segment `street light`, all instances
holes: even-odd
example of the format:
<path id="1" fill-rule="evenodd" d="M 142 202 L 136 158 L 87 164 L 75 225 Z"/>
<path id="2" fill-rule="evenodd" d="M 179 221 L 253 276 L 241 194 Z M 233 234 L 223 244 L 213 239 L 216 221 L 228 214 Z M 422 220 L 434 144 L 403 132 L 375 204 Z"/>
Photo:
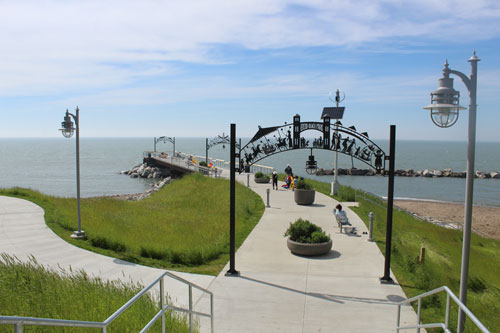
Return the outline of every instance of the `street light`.
<path id="1" fill-rule="evenodd" d="M 335 98 L 332 97 L 332 93 L 330 93 L 329 98 L 331 101 L 336 103 L 336 107 L 327 107 L 323 108 L 323 113 L 321 118 L 324 118 L 324 116 L 328 116 L 332 119 L 336 119 L 335 126 L 335 137 L 338 141 L 338 126 L 341 125 L 340 118 L 342 120 L 345 107 L 339 107 L 339 103 L 345 99 L 345 95 L 341 98 L 338 88 L 335 94 Z M 334 179 L 332 184 L 331 191 L 330 195 L 337 195 L 338 191 L 338 185 L 337 178 L 338 172 L 337 168 L 338 160 L 338 150 L 334 147 L 335 152 L 334 167 L 335 172 L 334 173 Z"/>
<path id="2" fill-rule="evenodd" d="M 469 262 L 471 234 L 473 195 L 475 151 L 476 131 L 476 111 L 477 107 L 476 103 L 477 87 L 477 64 L 480 60 L 474 51 L 473 56 L 467 61 L 471 63 L 471 73 L 469 77 L 458 71 L 449 69 L 448 61 L 444 64 L 443 76 L 439 81 L 439 88 L 435 91 L 431 93 L 431 104 L 423 108 L 430 110 L 432 120 L 437 126 L 445 128 L 454 125 L 458 119 L 459 110 L 464 110 L 465 108 L 459 105 L 459 93 L 453 89 L 453 79 L 448 76 L 453 74 L 461 78 L 468 90 L 470 99 L 469 111 L 468 130 L 467 166 L 466 179 L 466 189 L 464 215 L 463 240 L 460 286 L 460 301 L 466 305 Z M 464 331 L 465 323 L 465 313 L 460 310 L 459 314 L 457 331 L 461 333 Z"/>
<path id="3" fill-rule="evenodd" d="M 71 138 L 75 132 L 75 128 L 71 118 L 72 117 L 75 123 L 76 127 L 76 154 L 77 194 L 77 206 L 78 226 L 78 230 L 73 232 L 71 236 L 73 238 L 80 239 L 86 237 L 85 233 L 81 228 L 80 198 L 80 174 L 79 151 L 79 109 L 80 108 L 76 107 L 76 115 L 70 113 L 67 109 L 65 115 L 64 120 L 61 124 L 62 128 L 60 130 L 65 138 Z"/>

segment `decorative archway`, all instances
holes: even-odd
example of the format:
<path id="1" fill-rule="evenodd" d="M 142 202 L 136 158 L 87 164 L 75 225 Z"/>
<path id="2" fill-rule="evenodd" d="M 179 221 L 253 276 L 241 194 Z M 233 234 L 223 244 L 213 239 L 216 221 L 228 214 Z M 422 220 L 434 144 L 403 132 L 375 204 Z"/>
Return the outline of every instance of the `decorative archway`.
<path id="1" fill-rule="evenodd" d="M 206 151 L 206 159 L 205 161 L 208 165 L 208 151 L 213 147 L 219 145 L 223 145 L 224 149 L 226 144 L 230 145 L 230 140 L 229 135 L 225 135 L 223 132 L 222 135 L 218 135 L 218 136 L 211 139 L 206 138 L 206 147 L 205 145 Z M 238 145 L 237 143 L 237 148 L 238 150 L 241 146 L 241 141 Z"/>
<path id="2" fill-rule="evenodd" d="M 338 121 L 332 124 L 329 116 L 323 117 L 323 122 L 301 122 L 300 115 L 296 114 L 293 119 L 293 123 L 270 127 L 263 128 L 259 126 L 259 130 L 246 145 L 239 150 L 239 161 L 237 161 L 238 168 L 240 173 L 249 169 L 250 166 L 267 157 L 283 152 L 300 149 L 314 149 L 320 149 L 334 151 L 350 156 L 370 166 L 378 173 L 382 172 L 385 168 L 386 154 L 376 143 L 369 139 L 367 132 L 359 133 L 354 126 L 344 127 L 340 121 Z M 301 134 L 306 131 L 317 131 L 321 133 L 320 137 L 313 139 L 308 139 Z"/>
<path id="3" fill-rule="evenodd" d="M 366 132 L 358 133 L 354 126 L 345 128 L 338 120 L 335 124 L 335 133 L 330 141 L 331 125 L 329 116 L 323 117 L 323 122 L 301 122 L 298 113 L 293 120 L 293 124 L 263 128 L 261 127 L 251 140 L 243 147 L 236 148 L 236 124 L 231 124 L 230 141 L 231 146 L 230 167 L 230 262 L 226 276 L 238 276 L 239 274 L 235 267 L 235 173 L 247 171 L 251 165 L 269 156 L 285 151 L 299 149 L 323 149 L 335 151 L 350 155 L 355 158 L 372 167 L 379 173 L 383 170 L 385 175 L 385 161 L 389 160 L 388 181 L 386 242 L 384 271 L 384 276 L 380 278 L 381 283 L 394 283 L 390 275 L 390 269 L 392 233 L 394 186 L 395 154 L 396 126 L 390 125 L 390 155 L 386 154 L 380 147 L 370 140 Z M 307 130 L 314 130 L 322 132 L 322 136 L 313 140 L 312 145 L 305 138 L 301 137 L 301 133 Z M 343 138 L 340 133 L 344 133 L 347 137 Z M 273 133 L 272 139 L 268 138 Z M 354 140 L 359 139 L 359 143 Z"/>
<path id="4" fill-rule="evenodd" d="M 165 143 L 169 142 L 173 144 L 173 156 L 175 156 L 175 137 L 172 137 L 162 136 L 158 138 L 155 137 L 154 140 L 154 154 L 156 157 L 157 147 L 157 143 L 161 142 Z"/>

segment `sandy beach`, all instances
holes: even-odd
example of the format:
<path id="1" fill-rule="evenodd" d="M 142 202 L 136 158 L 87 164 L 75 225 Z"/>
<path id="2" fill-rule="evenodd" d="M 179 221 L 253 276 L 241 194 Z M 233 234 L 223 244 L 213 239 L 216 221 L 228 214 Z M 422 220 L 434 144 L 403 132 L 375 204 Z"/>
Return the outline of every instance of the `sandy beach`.
<path id="1" fill-rule="evenodd" d="M 395 200 L 394 205 L 409 211 L 421 218 L 436 223 L 445 223 L 449 225 L 461 228 L 463 224 L 464 216 L 464 204 L 441 202 L 425 201 Z M 500 240 L 500 207 L 473 206 L 473 216 L 472 227 L 473 231 L 484 236 L 495 239 Z"/>

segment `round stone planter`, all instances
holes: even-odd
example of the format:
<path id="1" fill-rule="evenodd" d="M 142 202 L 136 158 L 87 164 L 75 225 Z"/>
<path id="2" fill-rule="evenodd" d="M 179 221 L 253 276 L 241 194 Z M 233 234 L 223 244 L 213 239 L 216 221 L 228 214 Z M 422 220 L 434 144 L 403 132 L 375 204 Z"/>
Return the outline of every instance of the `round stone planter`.
<path id="1" fill-rule="evenodd" d="M 270 181 L 270 179 L 268 178 L 263 177 L 265 178 L 254 178 L 255 182 L 258 183 L 269 183 Z"/>
<path id="2" fill-rule="evenodd" d="M 315 190 L 295 189 L 294 192 L 294 199 L 297 204 L 302 205 L 309 205 L 313 204 L 315 197 Z"/>
<path id="3" fill-rule="evenodd" d="M 332 246 L 332 242 L 331 238 L 328 242 L 313 244 L 300 243 L 290 240 L 290 238 L 287 238 L 287 246 L 291 252 L 298 255 L 309 256 L 315 256 L 325 254 L 331 250 Z"/>

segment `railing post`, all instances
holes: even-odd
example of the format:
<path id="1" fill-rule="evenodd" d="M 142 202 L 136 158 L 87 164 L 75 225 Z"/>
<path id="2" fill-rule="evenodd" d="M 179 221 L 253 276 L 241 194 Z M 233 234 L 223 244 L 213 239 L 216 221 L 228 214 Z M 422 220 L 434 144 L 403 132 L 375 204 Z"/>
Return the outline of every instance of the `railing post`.
<path id="1" fill-rule="evenodd" d="M 193 308 L 192 299 L 192 287 L 193 286 L 189 285 L 189 321 L 190 333 L 193 333 L 193 316 L 192 312 Z"/>
<path id="2" fill-rule="evenodd" d="M 375 213 L 371 212 L 369 214 L 369 236 L 368 241 L 373 242 L 373 224 L 374 214 Z"/>
<path id="3" fill-rule="evenodd" d="M 247 173 L 247 187 L 250 187 L 249 183 L 250 175 L 251 174 Z"/>
<path id="4" fill-rule="evenodd" d="M 417 319 L 417 333 L 420 333 L 420 327 L 419 329 L 421 314 L 421 300 L 423 299 L 419 298 L 418 301 Z"/>
<path id="5" fill-rule="evenodd" d="M 214 333 L 214 309 L 213 298 L 213 294 L 210 294 L 210 300 L 211 316 L 211 332 Z"/>
<path id="6" fill-rule="evenodd" d="M 17 333 L 22 333 L 23 331 L 23 325 L 21 321 L 20 323 L 16 323 L 14 327 L 14 332 Z"/>
<path id="7" fill-rule="evenodd" d="M 165 305 L 164 288 L 164 280 L 163 276 L 160 280 L 160 303 L 162 314 L 161 321 L 162 333 L 165 333 L 165 326 L 166 328 L 165 321 L 165 312 L 163 312 L 164 310 Z"/>
<path id="8" fill-rule="evenodd" d="M 270 207 L 270 189 L 268 189 L 270 188 L 266 189 L 267 197 L 267 207 Z"/>
<path id="9" fill-rule="evenodd" d="M 449 319 L 450 303 L 450 296 L 447 292 L 447 301 L 446 306 L 445 323 L 445 328 L 448 329 L 449 325 Z"/>
<path id="10" fill-rule="evenodd" d="M 102 333 L 106 333 L 107 331 L 107 327 L 106 326 L 102 328 Z"/>

